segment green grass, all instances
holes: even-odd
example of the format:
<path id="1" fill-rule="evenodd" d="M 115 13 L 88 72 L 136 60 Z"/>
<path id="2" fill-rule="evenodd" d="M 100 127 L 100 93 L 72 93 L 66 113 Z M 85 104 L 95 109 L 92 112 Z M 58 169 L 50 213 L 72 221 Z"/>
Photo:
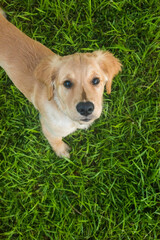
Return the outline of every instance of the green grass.
<path id="1" fill-rule="evenodd" d="M 30 37 L 39 41 L 60 55 L 103 49 L 109 50 L 119 58 L 123 65 L 123 72 L 114 79 L 111 97 L 104 93 L 104 108 L 101 118 L 94 123 L 89 130 L 85 131 L 80 130 L 64 139 L 72 148 L 70 160 L 58 158 L 52 151 L 47 141 L 41 132 L 38 114 L 30 102 L 19 92 L 6 75 L 4 71 L 0 68 L 0 224 L 0 239 L 23 240 L 74 240 L 145 240 L 160 240 L 160 108 L 159 49 L 160 43 L 159 39 L 160 35 L 159 0 L 153 0 L 123 0 L 119 1 L 93 0 L 66 0 L 62 1 L 36 0 L 23 1 L 19 0 L 1 0 L 1 5 L 5 8 L 9 20 Z"/>

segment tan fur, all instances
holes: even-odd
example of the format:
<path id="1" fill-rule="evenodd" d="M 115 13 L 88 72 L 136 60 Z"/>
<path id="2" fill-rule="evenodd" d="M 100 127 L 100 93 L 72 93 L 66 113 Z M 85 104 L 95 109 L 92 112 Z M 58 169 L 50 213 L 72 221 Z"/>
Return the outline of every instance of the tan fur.
<path id="1" fill-rule="evenodd" d="M 111 86 L 113 77 L 121 70 L 121 65 L 118 59 L 116 58 L 110 53 L 106 51 L 96 51 L 92 53 L 78 53 L 62 57 L 55 54 L 50 50 L 38 42 L 33 40 L 27 36 L 10 23 L 0 14 L 0 64 L 4 69 L 10 78 L 20 91 L 33 103 L 35 107 L 40 113 L 40 119 L 43 132 L 55 152 L 59 156 L 64 156 L 69 157 L 69 148 L 61 139 L 77 129 L 81 129 L 88 128 L 91 123 L 96 119 L 100 117 L 102 110 L 102 101 L 104 86 L 106 85 L 107 92 L 111 93 Z M 88 116 L 84 118 L 77 110 L 76 107 L 79 102 L 85 102 L 88 101 L 94 103 L 94 111 Z M 67 80 L 71 81 L 73 85 L 71 89 L 65 88 L 63 84 Z M 101 82 L 97 85 L 93 85 L 91 81 L 95 78 L 99 78 Z"/>

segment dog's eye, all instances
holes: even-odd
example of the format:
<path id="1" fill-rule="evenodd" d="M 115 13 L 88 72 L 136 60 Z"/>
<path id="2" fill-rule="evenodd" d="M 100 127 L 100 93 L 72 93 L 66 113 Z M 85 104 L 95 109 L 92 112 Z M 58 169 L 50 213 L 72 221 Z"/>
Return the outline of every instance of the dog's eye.
<path id="1" fill-rule="evenodd" d="M 98 85 L 100 81 L 100 79 L 98 78 L 93 78 L 92 81 L 93 86 L 94 85 Z"/>
<path id="2" fill-rule="evenodd" d="M 67 80 L 62 84 L 67 88 L 70 89 L 72 87 L 73 83 L 71 81 Z"/>

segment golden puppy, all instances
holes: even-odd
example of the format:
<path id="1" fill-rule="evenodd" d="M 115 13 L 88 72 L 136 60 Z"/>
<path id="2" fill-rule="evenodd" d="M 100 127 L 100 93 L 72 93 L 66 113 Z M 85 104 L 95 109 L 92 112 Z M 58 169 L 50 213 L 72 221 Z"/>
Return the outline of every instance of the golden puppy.
<path id="1" fill-rule="evenodd" d="M 50 50 L 38 42 L 28 37 L 9 22 L 5 18 L 1 13 L 0 16 L 0 66 L 2 66 L 10 78 L 16 86 L 33 104 L 40 113 L 40 119 L 43 132 L 55 152 L 59 156 L 69 157 L 69 147 L 61 139 L 77 129 L 84 129 L 89 127 L 94 120 L 100 117 L 102 110 L 102 100 L 104 87 L 106 84 L 107 93 L 111 93 L 111 86 L 113 77 L 121 70 L 121 65 L 118 59 L 116 58 L 110 53 L 106 51 L 96 51 L 92 53 L 78 53 L 62 57 L 55 54 Z"/>

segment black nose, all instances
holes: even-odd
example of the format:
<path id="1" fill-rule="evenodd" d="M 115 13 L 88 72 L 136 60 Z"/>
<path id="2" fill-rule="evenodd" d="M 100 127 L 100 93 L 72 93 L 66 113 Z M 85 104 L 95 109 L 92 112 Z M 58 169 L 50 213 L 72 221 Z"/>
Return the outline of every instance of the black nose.
<path id="1" fill-rule="evenodd" d="M 93 103 L 88 101 L 89 102 L 79 102 L 76 107 L 77 110 L 81 115 L 86 116 L 90 115 L 93 111 L 94 110 L 94 106 Z"/>

